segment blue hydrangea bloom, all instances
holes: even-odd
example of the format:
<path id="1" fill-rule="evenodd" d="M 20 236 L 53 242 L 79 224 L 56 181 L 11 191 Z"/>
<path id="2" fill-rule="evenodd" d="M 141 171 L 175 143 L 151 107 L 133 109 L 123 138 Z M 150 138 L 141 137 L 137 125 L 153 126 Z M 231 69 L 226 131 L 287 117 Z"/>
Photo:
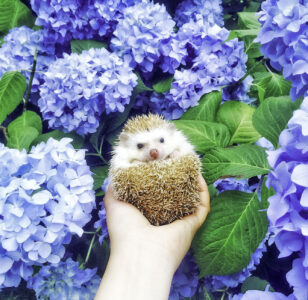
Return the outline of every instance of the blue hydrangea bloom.
<path id="1" fill-rule="evenodd" d="M 151 2 L 143 1 L 145 2 L 138 3 L 134 6 L 128 7 L 123 10 L 123 19 L 120 20 L 113 34 L 114 36 L 111 41 L 110 48 L 123 57 L 129 57 L 133 67 L 138 66 L 144 72 L 151 72 L 161 56 L 160 48 L 163 47 L 162 43 L 173 35 L 175 23 L 166 10 L 165 6 Z M 174 56 L 176 56 L 180 54 L 173 51 Z"/>
<path id="2" fill-rule="evenodd" d="M 174 275 L 172 282 L 169 296 L 169 300 L 181 300 L 194 296 L 197 290 L 198 282 L 199 271 L 191 252 L 188 252 L 180 265 Z"/>
<path id="3" fill-rule="evenodd" d="M 36 72 L 34 77 L 31 91 L 33 93 L 37 92 L 39 87 L 43 82 L 43 72 L 47 70 L 48 65 L 54 60 L 54 52 L 55 50 L 53 45 L 45 43 L 42 36 L 43 30 L 35 31 L 29 28 L 22 26 L 23 27 L 13 28 L 4 38 L 4 42 L 0 48 L 0 77 L 6 72 L 20 70 L 27 79 L 28 83 L 33 65 L 34 55 L 37 48 L 37 59 Z"/>
<path id="4" fill-rule="evenodd" d="M 54 265 L 46 265 L 41 268 L 39 272 L 29 279 L 27 283 L 27 287 L 35 290 L 37 299 L 42 300 L 47 299 L 52 300 L 67 299 L 90 300 L 94 299 L 96 293 L 100 283 L 100 279 L 98 275 L 96 275 L 96 269 L 88 269 L 82 270 L 78 268 L 78 263 L 69 258 L 65 261 L 62 261 Z"/>
<path id="5" fill-rule="evenodd" d="M 279 257 L 287 257 L 295 252 L 299 252 L 300 258 L 293 262 L 293 269 L 288 273 L 287 278 L 290 285 L 294 287 L 294 295 L 300 300 L 308 298 L 308 255 L 307 251 L 308 239 L 307 223 L 308 191 L 308 183 L 307 179 L 308 165 L 307 160 L 308 146 L 308 98 L 306 97 L 301 106 L 293 115 L 288 124 L 288 128 L 283 131 L 280 136 L 279 141 L 281 148 L 274 151 L 268 151 L 268 159 L 269 163 L 273 169 L 270 173 L 268 177 L 267 185 L 274 188 L 276 194 L 269 198 L 269 207 L 267 213 L 270 224 L 270 229 L 274 235 L 272 239 L 275 243 L 280 252 Z"/>
<path id="6" fill-rule="evenodd" d="M 99 124 L 99 120 L 102 113 L 123 112 L 125 107 L 129 102 L 133 89 L 137 84 L 137 77 L 127 62 L 122 60 L 115 53 L 110 53 L 105 49 L 91 49 L 88 51 L 84 51 L 79 55 L 75 53 L 70 55 L 64 54 L 64 58 L 58 59 L 50 66 L 44 77 L 45 82 L 40 88 L 40 98 L 38 102 L 43 118 L 48 121 L 51 128 L 58 128 L 66 132 L 74 130 L 81 135 L 95 132 Z"/>
<path id="7" fill-rule="evenodd" d="M 182 42 L 185 43 L 190 57 L 194 57 L 191 62 L 192 66 L 190 69 L 175 70 L 174 79 L 170 93 L 173 97 L 173 99 L 182 109 L 186 110 L 192 106 L 196 106 L 201 96 L 214 90 L 219 90 L 221 86 L 234 83 L 244 76 L 246 69 L 247 56 L 244 51 L 244 44 L 236 39 L 224 42 L 228 38 L 229 34 L 227 30 L 216 25 L 209 27 L 200 21 L 197 23 L 185 23 L 178 33 L 181 37 Z"/>
<path id="8" fill-rule="evenodd" d="M 263 291 L 257 290 L 249 290 L 244 294 L 240 294 L 234 295 L 229 297 L 229 300 L 298 300 L 292 294 L 288 296 L 283 295 L 282 293 L 276 292 L 271 292 L 267 290 Z"/>
<path id="9" fill-rule="evenodd" d="M 142 93 L 137 96 L 135 106 L 134 108 L 138 110 L 138 112 L 145 113 L 152 112 L 150 113 L 162 115 L 167 120 L 171 120 L 178 119 L 182 116 L 185 111 L 174 101 L 172 96 L 169 92 L 165 93 L 159 94 L 155 92 L 151 93 Z"/>
<path id="10" fill-rule="evenodd" d="M 200 19 L 209 24 L 209 26 L 214 26 L 212 25 L 216 24 L 223 27 L 223 18 L 222 11 L 221 0 L 217 0 L 213 1 L 209 0 L 183 0 L 178 6 L 176 10 L 174 18 L 176 22 L 179 27 L 186 23 L 190 22 L 190 20 L 196 21 Z"/>
<path id="11" fill-rule="evenodd" d="M 257 100 L 254 98 L 250 98 L 248 94 L 250 90 L 251 85 L 253 81 L 253 77 L 249 75 L 242 82 L 238 83 L 232 84 L 222 90 L 222 102 L 224 102 L 230 100 L 237 100 L 247 104 L 251 104 Z"/>
<path id="12" fill-rule="evenodd" d="M 102 37 L 111 35 L 119 19 L 123 17 L 122 10 L 127 7 L 133 5 L 139 0 L 90 0 L 86 1 L 80 0 L 65 0 L 61 1 L 55 0 L 31 0 L 31 4 L 33 11 L 37 14 L 36 25 L 43 26 L 46 30 L 44 37 L 55 40 L 58 43 L 64 43 L 73 39 L 90 39 L 94 37 Z"/>
<path id="13" fill-rule="evenodd" d="M 64 245 L 70 242 L 72 234 L 82 235 L 83 231 L 82 227 L 90 221 L 92 211 L 95 206 L 95 197 L 93 188 L 93 180 L 90 170 L 85 161 L 85 150 L 76 151 L 70 143 L 71 139 L 66 138 L 59 141 L 50 138 L 47 143 L 43 142 L 32 148 L 29 154 L 0 145 L 0 254 L 1 258 L 0 269 L 0 287 L 17 286 L 21 277 L 25 279 L 32 274 L 28 268 L 34 264 L 58 263 L 65 253 Z"/>
<path id="14" fill-rule="evenodd" d="M 249 185 L 248 183 L 248 179 L 239 179 L 231 178 L 228 178 L 224 179 L 219 179 L 214 182 L 214 186 L 215 186 L 219 193 L 221 193 L 228 190 L 237 190 L 250 193 L 254 191 L 256 189 L 256 185 Z"/>
<path id="15" fill-rule="evenodd" d="M 289 1 L 283 0 L 268 0 L 262 3 L 262 10 L 259 14 L 259 20 L 261 24 L 261 29 L 255 42 L 261 43 L 261 51 L 265 57 L 269 58 L 272 66 L 278 70 L 283 69 L 283 74 L 286 79 L 292 81 L 292 86 L 290 94 L 291 98 L 295 100 L 304 94 L 308 86 L 308 61 L 306 57 L 308 40 L 308 28 L 307 24 L 308 18 L 308 4 L 307 0 L 293 0 Z"/>

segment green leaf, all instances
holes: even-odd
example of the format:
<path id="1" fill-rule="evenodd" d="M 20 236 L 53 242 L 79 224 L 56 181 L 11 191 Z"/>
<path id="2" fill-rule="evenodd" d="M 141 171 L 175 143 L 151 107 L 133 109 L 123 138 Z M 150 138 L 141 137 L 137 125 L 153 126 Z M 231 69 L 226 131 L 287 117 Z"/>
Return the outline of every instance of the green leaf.
<path id="1" fill-rule="evenodd" d="M 279 144 L 279 138 L 280 134 L 287 124 L 293 113 L 294 107 L 288 95 L 283 97 L 271 97 L 263 101 L 260 105 L 256 110 L 253 116 L 253 124 L 257 131 L 263 136 L 271 142 L 276 149 Z"/>
<path id="2" fill-rule="evenodd" d="M 169 91 L 171 89 L 171 85 L 174 78 L 173 76 L 158 82 L 153 85 L 153 90 L 158 93 L 163 93 Z"/>
<path id="3" fill-rule="evenodd" d="M 222 124 L 202 121 L 196 120 L 177 120 L 173 122 L 176 127 L 184 133 L 195 147 L 196 151 L 201 153 L 205 153 L 205 151 L 214 147 L 224 147 L 228 145 L 230 138 L 230 134 L 226 126 Z"/>
<path id="4" fill-rule="evenodd" d="M 225 275 L 235 273 L 241 271 L 249 262 L 251 258 L 250 256 L 256 249 L 264 238 L 267 231 L 268 225 L 267 216 L 265 211 L 258 211 L 263 209 L 262 205 L 258 199 L 256 193 L 246 193 L 238 191 L 226 191 L 215 198 L 211 200 L 211 211 L 205 222 L 197 233 L 193 241 L 193 248 L 196 260 L 200 270 L 199 278 L 209 275 Z"/>
<path id="5" fill-rule="evenodd" d="M 107 44 L 105 43 L 94 40 L 73 40 L 70 42 L 72 54 L 73 53 L 81 54 L 83 50 L 89 50 L 92 48 L 98 49 L 103 48 L 107 48 Z"/>
<path id="6" fill-rule="evenodd" d="M 264 148 L 254 145 L 239 145 L 239 146 L 228 148 L 219 148 L 208 151 L 202 158 L 203 170 L 203 175 L 208 184 L 210 184 L 220 178 L 233 177 L 244 178 L 248 178 L 259 175 L 266 174 L 270 171 L 270 168 L 267 161 L 267 156 Z"/>
<path id="7" fill-rule="evenodd" d="M 42 132 L 42 121 L 40 116 L 36 113 L 32 111 L 25 111 L 21 116 L 17 118 L 8 125 L 8 133 L 10 134 L 11 131 L 15 130 L 19 130 L 22 132 L 24 128 L 29 127 L 35 127 L 40 135 Z"/>
<path id="8" fill-rule="evenodd" d="M 12 72 L 6 72 L 2 77 L 0 81 L 0 126 L 6 118 L 8 114 L 12 113 L 21 101 L 26 90 L 27 85 L 26 82 L 26 78 L 20 73 L 16 71 Z"/>
<path id="9" fill-rule="evenodd" d="M 205 95 L 201 97 L 200 102 L 199 100 L 198 106 L 193 107 L 188 110 L 182 115 L 181 120 L 199 120 L 203 121 L 214 122 L 216 118 L 216 115 L 220 105 L 222 96 L 222 92 L 218 92 L 216 91 Z"/>
<path id="10" fill-rule="evenodd" d="M 268 188 L 266 186 L 266 181 L 267 177 L 266 176 L 263 180 L 261 190 L 261 200 L 263 204 L 264 207 L 268 208 L 269 205 L 268 198 L 274 195 L 275 193 L 274 189 L 272 187 Z"/>
<path id="11" fill-rule="evenodd" d="M 257 82 L 257 87 L 264 90 L 264 94 L 262 98 L 262 96 L 263 90 L 259 96 L 260 103 L 261 102 L 262 102 L 264 98 L 275 97 L 289 95 L 290 90 L 291 86 L 291 83 L 286 81 L 281 75 L 274 73 L 269 73 L 268 72 L 269 76 L 264 78 L 259 82 Z"/>
<path id="12" fill-rule="evenodd" d="M 250 276 L 252 277 L 248 277 L 243 283 L 241 289 L 241 293 L 245 294 L 244 293 L 249 290 L 257 290 L 264 291 L 269 284 L 270 286 L 269 282 L 266 281 L 254 276 Z M 274 290 L 271 286 L 268 290 L 274 292 Z"/>
<path id="13" fill-rule="evenodd" d="M 137 79 L 138 84 L 137 85 L 134 89 L 133 93 L 133 97 L 142 92 L 147 91 L 152 91 L 154 90 L 150 88 L 145 85 L 141 77 L 138 73 L 134 73 L 137 75 L 138 81 Z"/>
<path id="14" fill-rule="evenodd" d="M 254 37 L 248 36 L 244 36 L 243 39 L 245 46 L 245 52 L 248 56 L 250 58 L 257 58 L 262 56 L 262 54 L 260 50 L 260 44 L 258 43 L 254 43 Z"/>
<path id="15" fill-rule="evenodd" d="M 21 132 L 21 130 L 17 128 L 18 129 L 15 128 L 10 131 L 9 132 L 9 138 L 7 141 L 7 146 L 10 148 L 14 148 L 19 150 L 26 149 L 26 151 L 29 151 L 30 146 L 35 138 L 37 138 L 39 134 L 38 130 L 33 127 L 30 126 L 23 128 Z"/>
<path id="16" fill-rule="evenodd" d="M 82 148 L 84 141 L 82 137 L 74 133 L 65 133 L 61 131 L 57 130 L 55 130 L 48 133 L 42 134 L 37 137 L 33 142 L 32 145 L 36 145 L 42 142 L 47 142 L 49 138 L 53 138 L 56 140 L 60 140 L 63 138 L 69 138 L 73 139 L 72 144 L 75 149 L 79 149 Z"/>
<path id="17" fill-rule="evenodd" d="M 253 29 L 259 29 L 261 25 L 260 24 L 258 20 L 258 17 L 255 12 L 238 12 L 238 20 L 240 28 Z"/>
<path id="18" fill-rule="evenodd" d="M 31 10 L 24 4 L 19 0 L 0 0 L 0 32 L 4 33 L 15 27 L 19 27 L 23 25 L 30 27 L 34 26 L 35 18 L 32 14 Z"/>
<path id="19" fill-rule="evenodd" d="M 93 189 L 95 190 L 100 189 L 104 182 L 104 181 L 108 176 L 108 166 L 102 166 L 98 167 L 90 168 L 93 173 L 94 184 Z"/>
<path id="20" fill-rule="evenodd" d="M 231 37 L 233 38 L 237 37 L 239 38 L 250 37 L 254 37 L 254 38 L 258 35 L 259 29 L 247 29 L 239 30 L 235 29 L 237 30 L 232 30 L 232 32 Z"/>
<path id="21" fill-rule="evenodd" d="M 257 141 L 260 137 L 259 133 L 257 132 L 252 123 L 252 117 L 255 109 L 247 104 L 237 101 L 228 101 L 223 104 L 218 111 L 217 116 L 217 120 L 221 123 L 225 124 L 229 128 L 231 135 L 230 145 L 237 143 L 253 143 Z"/>

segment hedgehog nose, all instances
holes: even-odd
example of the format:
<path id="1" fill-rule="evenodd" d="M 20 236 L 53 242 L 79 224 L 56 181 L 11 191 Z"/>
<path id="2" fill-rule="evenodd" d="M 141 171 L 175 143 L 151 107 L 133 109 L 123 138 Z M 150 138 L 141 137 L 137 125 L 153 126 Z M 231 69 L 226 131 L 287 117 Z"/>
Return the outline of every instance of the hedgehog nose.
<path id="1" fill-rule="evenodd" d="M 159 153 L 157 149 L 151 149 L 150 152 L 150 157 L 154 159 L 157 159 L 159 155 Z"/>

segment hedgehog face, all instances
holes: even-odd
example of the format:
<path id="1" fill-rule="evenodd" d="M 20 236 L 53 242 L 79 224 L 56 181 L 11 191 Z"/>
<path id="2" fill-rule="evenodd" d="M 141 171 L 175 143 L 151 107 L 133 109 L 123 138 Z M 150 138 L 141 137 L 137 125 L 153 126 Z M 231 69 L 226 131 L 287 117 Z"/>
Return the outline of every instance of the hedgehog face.
<path id="1" fill-rule="evenodd" d="M 124 147 L 129 157 L 131 162 L 137 161 L 146 162 L 154 160 L 163 160 L 169 157 L 173 152 L 178 143 L 176 137 L 176 130 L 171 126 L 167 126 L 162 128 L 156 128 L 145 131 L 141 131 L 136 133 L 125 133 L 125 135 L 120 138 L 120 145 Z"/>

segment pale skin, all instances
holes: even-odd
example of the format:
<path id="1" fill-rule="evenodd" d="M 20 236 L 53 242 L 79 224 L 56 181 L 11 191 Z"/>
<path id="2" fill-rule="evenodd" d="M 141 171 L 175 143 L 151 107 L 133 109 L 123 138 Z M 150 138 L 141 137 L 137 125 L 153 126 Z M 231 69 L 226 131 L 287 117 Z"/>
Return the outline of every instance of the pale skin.
<path id="1" fill-rule="evenodd" d="M 148 221 L 133 205 L 115 199 L 110 186 L 105 197 L 105 204 L 107 219 L 107 223 L 111 245 L 111 252 L 107 267 L 95 298 L 94 300 L 167 300 L 169 295 L 172 278 L 176 270 L 190 247 L 193 238 L 199 227 L 203 224 L 210 209 L 210 201 L 207 186 L 202 176 L 199 176 L 200 198 L 200 204 L 193 215 L 187 216 L 170 224 L 162 226 L 153 226 Z"/>

